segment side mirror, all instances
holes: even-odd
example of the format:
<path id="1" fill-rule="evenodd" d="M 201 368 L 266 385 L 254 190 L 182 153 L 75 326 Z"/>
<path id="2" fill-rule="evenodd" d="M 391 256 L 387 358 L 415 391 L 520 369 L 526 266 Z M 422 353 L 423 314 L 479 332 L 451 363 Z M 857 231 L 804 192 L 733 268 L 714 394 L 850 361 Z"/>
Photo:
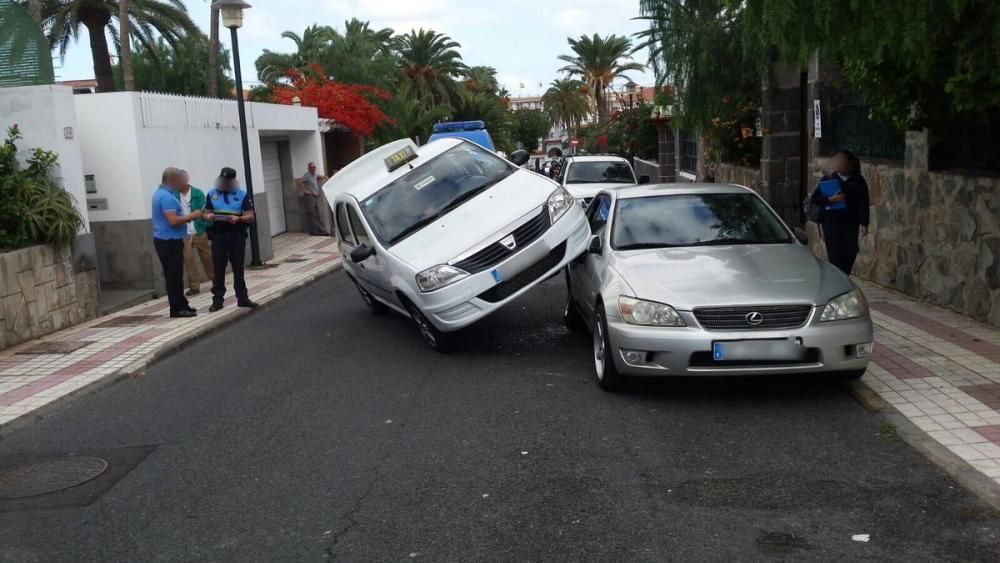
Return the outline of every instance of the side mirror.
<path id="1" fill-rule="evenodd" d="M 508 156 L 508 160 L 518 166 L 522 166 L 528 162 L 530 158 L 530 154 L 525 150 L 521 149 L 513 152 Z"/>
<path id="2" fill-rule="evenodd" d="M 593 236 L 588 249 L 588 253 L 602 255 L 602 244 L 600 236 Z"/>
<path id="3" fill-rule="evenodd" d="M 793 229 L 793 231 L 795 237 L 800 243 L 804 245 L 808 245 L 809 241 L 808 234 L 802 229 L 797 227 Z"/>
<path id="4" fill-rule="evenodd" d="M 364 244 L 361 244 L 351 251 L 350 256 L 351 263 L 358 263 L 362 262 L 375 254 L 375 249 Z"/>
<path id="5" fill-rule="evenodd" d="M 641 175 L 638 180 L 638 184 L 641 185 L 650 183 L 650 177 L 647 175 Z"/>

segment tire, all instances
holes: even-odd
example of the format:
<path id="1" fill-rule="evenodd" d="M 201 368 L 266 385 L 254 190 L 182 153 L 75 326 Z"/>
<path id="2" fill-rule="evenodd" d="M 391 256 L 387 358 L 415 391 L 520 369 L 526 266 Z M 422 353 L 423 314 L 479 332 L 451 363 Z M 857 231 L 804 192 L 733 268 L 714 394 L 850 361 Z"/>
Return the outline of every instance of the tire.
<path id="1" fill-rule="evenodd" d="M 453 336 L 449 333 L 445 333 L 436 328 L 426 316 L 412 303 L 406 301 L 406 308 L 428 346 L 439 353 L 448 353 L 452 351 L 454 346 Z"/>
<path id="2" fill-rule="evenodd" d="M 359 292 L 364 303 L 371 313 L 377 315 L 381 315 L 387 311 L 387 307 L 373 296 L 356 281 L 355 280 L 355 285 Z"/>
<path id="3" fill-rule="evenodd" d="M 853 381 L 858 380 L 866 373 L 866 369 L 862 369 L 858 370 L 853 370 L 841 372 L 837 374 L 838 378 L 843 381 Z"/>
<path id="4" fill-rule="evenodd" d="M 567 291 L 567 297 L 563 315 L 565 324 L 572 332 L 583 332 L 586 327 L 584 320 L 576 306 L 573 299 L 570 287 L 570 279 L 568 269 L 566 273 Z"/>
<path id="5" fill-rule="evenodd" d="M 613 353 L 607 333 L 608 329 L 604 314 L 599 304 L 593 323 L 593 354 L 596 380 L 599 387 L 604 391 L 613 392 L 620 390 L 624 386 L 625 378 L 619 373 L 613 358 Z"/>

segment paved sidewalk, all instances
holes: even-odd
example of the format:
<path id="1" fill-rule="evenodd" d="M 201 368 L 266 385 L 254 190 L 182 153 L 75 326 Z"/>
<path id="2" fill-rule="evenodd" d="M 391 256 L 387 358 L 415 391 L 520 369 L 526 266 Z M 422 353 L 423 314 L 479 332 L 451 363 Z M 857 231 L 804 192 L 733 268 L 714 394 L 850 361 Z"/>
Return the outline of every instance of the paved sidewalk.
<path id="1" fill-rule="evenodd" d="M 870 303 L 876 334 L 873 362 L 862 381 L 930 437 L 1000 485 L 1000 330 L 943 309 L 918 302 L 874 285 L 861 282 Z"/>
<path id="2" fill-rule="evenodd" d="M 70 328 L 0 352 L 0 427 L 93 383 L 135 373 L 179 343 L 250 312 L 235 306 L 230 273 L 227 277 L 228 290 L 224 309 L 214 313 L 207 312 L 211 302 L 210 283 L 202 283 L 202 293 L 189 299 L 200 315 L 190 319 L 170 319 L 165 296 Z M 247 270 L 247 283 L 251 299 L 264 305 L 338 267 L 341 263 L 335 239 L 288 233 L 273 239 L 274 257 L 263 270 Z"/>

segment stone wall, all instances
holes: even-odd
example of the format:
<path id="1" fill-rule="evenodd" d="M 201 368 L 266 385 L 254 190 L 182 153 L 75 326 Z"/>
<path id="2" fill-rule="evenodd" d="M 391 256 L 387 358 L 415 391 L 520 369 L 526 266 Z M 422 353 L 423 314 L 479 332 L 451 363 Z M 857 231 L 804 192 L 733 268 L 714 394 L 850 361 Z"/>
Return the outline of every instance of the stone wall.
<path id="1" fill-rule="evenodd" d="M 656 182 L 659 177 L 659 164 L 657 163 L 637 158 L 633 158 L 633 167 L 637 178 L 645 175 L 649 177 L 651 182 Z"/>
<path id="2" fill-rule="evenodd" d="M 75 274 L 71 248 L 56 249 L 46 245 L 39 245 L 0 254 L 0 350 L 61 329 L 95 316 L 97 305 L 97 280 L 96 269 Z"/>
<path id="3" fill-rule="evenodd" d="M 926 132 L 908 132 L 905 162 L 862 161 L 862 169 L 870 188 L 872 209 L 870 235 L 863 239 L 855 270 L 857 276 L 1000 327 L 1000 178 L 964 175 L 945 171 L 928 171 Z M 812 161 L 813 178 L 818 180 L 822 170 L 829 170 L 829 158 L 819 158 Z"/>
<path id="4" fill-rule="evenodd" d="M 713 181 L 718 183 L 735 184 L 744 186 L 750 188 L 759 193 L 761 189 L 761 172 L 759 169 L 724 163 L 711 163 L 707 165 L 707 181 Z"/>

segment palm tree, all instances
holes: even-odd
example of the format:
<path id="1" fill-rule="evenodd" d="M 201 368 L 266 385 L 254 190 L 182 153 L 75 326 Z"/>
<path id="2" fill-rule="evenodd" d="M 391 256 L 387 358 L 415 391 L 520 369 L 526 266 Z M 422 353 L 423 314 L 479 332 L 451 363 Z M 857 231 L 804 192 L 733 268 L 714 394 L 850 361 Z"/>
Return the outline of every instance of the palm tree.
<path id="1" fill-rule="evenodd" d="M 568 42 L 575 55 L 560 55 L 559 59 L 570 64 L 560 70 L 572 76 L 580 76 L 593 92 L 599 124 L 603 124 L 608 116 L 608 108 L 606 100 L 606 90 L 613 80 L 620 77 L 626 77 L 625 72 L 632 70 L 642 70 L 645 66 L 630 59 L 632 48 L 631 40 L 624 36 L 611 35 L 603 38 L 596 33 L 591 37 L 582 34 L 578 39 L 568 38 Z"/>
<path id="2" fill-rule="evenodd" d="M 447 118 L 454 110 L 447 104 L 442 104 L 430 107 L 430 99 L 420 99 L 397 96 L 388 103 L 385 111 L 392 119 L 392 123 L 381 127 L 377 135 L 381 142 L 388 142 L 405 137 L 412 138 L 416 143 L 426 141 L 433 125 Z"/>
<path id="3" fill-rule="evenodd" d="M 211 8 L 210 20 L 208 65 L 209 69 L 207 89 L 207 96 L 213 98 L 218 96 L 218 83 L 217 76 L 219 65 L 219 55 L 220 43 L 219 30 L 220 10 L 213 5 Z"/>
<path id="4" fill-rule="evenodd" d="M 472 66 L 467 69 L 463 75 L 465 85 L 470 91 L 495 95 L 499 94 L 500 87 L 496 75 L 497 72 L 495 68 L 487 66 Z"/>
<path id="5" fill-rule="evenodd" d="M 572 127 L 580 125 L 590 112 L 588 95 L 584 91 L 585 86 L 582 81 L 570 78 L 554 80 L 542 97 L 542 103 L 551 123 L 567 130 Z"/>
<path id="6" fill-rule="evenodd" d="M 512 134 L 513 124 L 512 114 L 501 99 L 492 94 L 471 91 L 463 86 L 458 91 L 452 104 L 454 110 L 451 116 L 451 120 L 458 121 L 480 120 L 484 122 L 497 148 L 509 152 L 513 147 L 513 138 Z"/>
<path id="7" fill-rule="evenodd" d="M 119 0 L 119 21 L 120 53 L 124 90 L 129 91 L 134 91 L 134 82 L 131 55 L 131 43 L 130 39 L 131 35 L 129 14 L 129 0 Z"/>
<path id="8" fill-rule="evenodd" d="M 291 31 L 284 31 L 280 37 L 291 40 L 295 43 L 296 49 L 294 53 L 277 53 L 265 49 L 255 62 L 256 69 L 261 80 L 271 82 L 282 78 L 289 70 L 294 69 L 304 73 L 310 65 L 320 63 L 326 56 L 326 51 L 330 48 L 330 43 L 336 32 L 331 27 L 314 24 L 305 29 L 301 35 Z"/>
<path id="9" fill-rule="evenodd" d="M 110 34 L 117 44 L 119 37 L 118 27 L 112 25 L 112 21 L 121 17 L 119 0 L 49 0 L 42 5 L 43 27 L 48 30 L 50 44 L 59 50 L 60 56 L 64 58 L 71 42 L 78 40 L 81 27 L 85 27 L 88 32 L 98 92 L 114 91 L 114 79 L 106 33 Z M 162 36 L 171 46 L 186 35 L 198 33 L 198 28 L 190 18 L 181 0 L 144 0 L 134 2 L 128 7 L 130 35 L 146 49 L 154 49 L 156 35 Z"/>
<path id="10" fill-rule="evenodd" d="M 429 30 L 410 30 L 412 31 L 397 38 L 397 50 L 403 75 L 402 91 L 413 98 L 424 99 L 429 95 L 430 104 L 436 105 L 454 97 L 457 92 L 455 78 L 461 75 L 467 68 L 462 62 L 461 56 L 457 50 L 461 45 L 445 35 Z"/>
<path id="11" fill-rule="evenodd" d="M 335 80 L 349 84 L 364 84 L 378 87 L 388 90 L 393 88 L 397 73 L 397 62 L 393 53 L 393 30 L 389 28 L 375 30 L 369 27 L 369 23 L 355 18 L 345 22 L 344 33 L 333 32 L 326 58 L 321 61 L 323 67 Z"/>

